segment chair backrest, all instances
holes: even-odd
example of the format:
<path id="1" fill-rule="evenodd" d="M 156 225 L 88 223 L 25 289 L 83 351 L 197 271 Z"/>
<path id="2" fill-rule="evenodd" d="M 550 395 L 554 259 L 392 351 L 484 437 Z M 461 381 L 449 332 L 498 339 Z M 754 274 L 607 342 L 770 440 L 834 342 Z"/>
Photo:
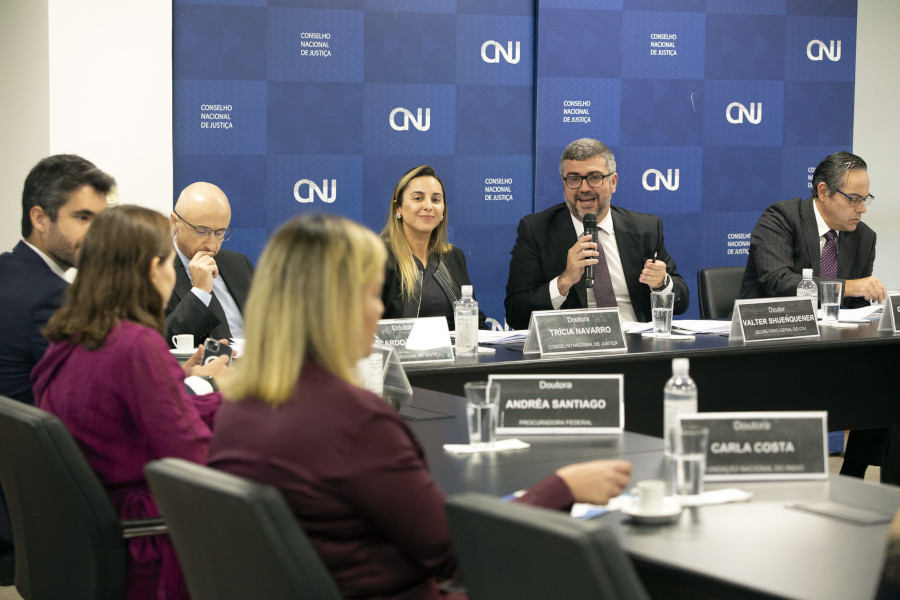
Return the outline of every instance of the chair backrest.
<path id="1" fill-rule="evenodd" d="M 501 501 L 493 497 L 480 494 L 467 493 L 453 497 L 447 501 L 447 511 L 454 548 L 470 598 L 480 600 L 564 598 L 568 600 L 620 599 L 637 600 L 648 598 L 630 560 L 621 548 L 613 533 L 597 522 L 575 520 L 565 513 Z"/>
<path id="2" fill-rule="evenodd" d="M 739 293 L 745 267 L 719 267 L 700 269 L 698 273 L 698 289 L 700 317 L 704 319 L 722 319 L 731 318 L 734 302 Z"/>
<path id="3" fill-rule="evenodd" d="M 120 599 L 125 585 L 127 556 L 120 523 L 105 489 L 63 423 L 57 417 L 35 407 L 0 396 L 0 479 L 9 509 L 15 543 L 15 584 L 23 598 L 50 599 Z"/>
<path id="4" fill-rule="evenodd" d="M 329 599 L 340 600 L 341 596 L 331 575 L 312 546 L 280 492 L 274 487 L 179 459 L 168 458 L 150 463 L 145 467 L 145 474 L 155 499 L 165 520 L 193 600 L 233 600 L 249 598 L 284 599 Z"/>

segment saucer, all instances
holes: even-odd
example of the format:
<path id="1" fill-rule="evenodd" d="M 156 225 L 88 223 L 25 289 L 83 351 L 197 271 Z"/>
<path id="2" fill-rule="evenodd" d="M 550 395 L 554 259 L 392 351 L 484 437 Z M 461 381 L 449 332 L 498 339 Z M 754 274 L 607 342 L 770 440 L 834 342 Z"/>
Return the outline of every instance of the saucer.
<path id="1" fill-rule="evenodd" d="M 181 350 L 181 349 L 170 348 L 170 352 L 177 358 L 190 358 L 196 351 L 196 349 Z"/>
<path id="2" fill-rule="evenodd" d="M 624 504 L 621 508 L 621 512 L 633 518 L 635 522 L 643 524 L 661 524 L 672 523 L 677 521 L 683 509 L 676 499 L 667 497 L 662 500 L 664 505 L 662 511 L 651 513 L 647 513 L 641 512 L 637 501 L 628 504 Z"/>

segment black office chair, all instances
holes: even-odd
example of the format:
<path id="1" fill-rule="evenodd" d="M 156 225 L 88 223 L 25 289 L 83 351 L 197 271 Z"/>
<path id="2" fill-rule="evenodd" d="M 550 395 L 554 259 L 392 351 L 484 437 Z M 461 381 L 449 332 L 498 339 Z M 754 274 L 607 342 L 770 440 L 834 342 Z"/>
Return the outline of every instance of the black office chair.
<path id="1" fill-rule="evenodd" d="M 614 534 L 597 522 L 576 520 L 564 513 L 519 504 L 507 503 L 487 495 L 468 493 L 449 498 L 446 508 L 456 556 L 471 600 L 531 599 L 564 598 L 568 600 L 620 599 L 637 600 L 649 598 L 641 583 L 631 562 L 618 543 Z"/>
<path id="2" fill-rule="evenodd" d="M 55 415 L 0 395 L 0 477 L 9 510 L 15 542 L 15 583 L 18 593 L 27 600 L 120 599 L 124 590 L 127 559 L 126 538 L 165 532 L 165 527 L 160 518 L 120 522 L 105 489 L 62 422 Z"/>
<path id="3" fill-rule="evenodd" d="M 720 267 L 700 269 L 697 274 L 698 280 L 699 310 L 701 319 L 731 319 L 733 306 L 739 292 L 744 271 L 744 267 Z"/>
<path id="4" fill-rule="evenodd" d="M 14 571 L 15 567 L 14 556 L 14 550 L 12 545 L 4 541 L 0 540 L 0 587 L 10 586 L 14 585 Z"/>
<path id="5" fill-rule="evenodd" d="M 169 458 L 149 463 L 145 468 L 145 474 L 158 505 L 165 519 L 193 600 L 243 600 L 247 598 L 340 600 L 341 596 L 331 575 L 312 546 L 280 492 L 273 487 L 179 459 Z"/>

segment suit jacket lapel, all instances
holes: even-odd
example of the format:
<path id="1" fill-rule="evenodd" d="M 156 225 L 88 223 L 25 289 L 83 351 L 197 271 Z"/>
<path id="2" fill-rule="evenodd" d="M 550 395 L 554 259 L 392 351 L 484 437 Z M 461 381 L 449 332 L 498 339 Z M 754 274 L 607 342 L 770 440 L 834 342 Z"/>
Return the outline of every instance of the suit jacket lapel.
<path id="1" fill-rule="evenodd" d="M 819 244 L 820 238 L 818 231 L 818 226 L 813 205 L 814 199 L 811 197 L 801 201 L 800 208 L 800 226 L 802 234 L 803 245 L 807 254 L 810 258 L 810 262 L 815 276 L 819 276 L 820 272 L 821 252 Z"/>
<path id="2" fill-rule="evenodd" d="M 857 248 L 859 239 L 859 235 L 857 231 L 842 231 L 838 237 L 838 256 L 837 277 L 841 279 L 846 279 L 850 278 L 851 269 L 857 252 Z"/>
<path id="3" fill-rule="evenodd" d="M 635 304 L 635 299 L 640 297 L 642 285 L 637 278 L 628 275 L 634 273 L 641 274 L 643 257 L 639 240 L 634 232 L 634 227 L 630 217 L 611 208 L 616 238 L 616 242 L 625 279 L 632 305 L 637 315 L 637 308 Z"/>
<path id="4" fill-rule="evenodd" d="M 176 254 L 176 283 L 173 292 L 173 297 L 170 302 L 170 305 L 174 306 L 189 293 L 192 287 L 192 284 L 188 275 L 179 257 Z"/>

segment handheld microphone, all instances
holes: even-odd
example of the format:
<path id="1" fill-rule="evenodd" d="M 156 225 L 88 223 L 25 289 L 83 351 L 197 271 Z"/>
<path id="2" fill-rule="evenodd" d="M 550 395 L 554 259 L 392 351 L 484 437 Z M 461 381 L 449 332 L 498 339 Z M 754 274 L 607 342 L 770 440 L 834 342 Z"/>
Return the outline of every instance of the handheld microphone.
<path id="1" fill-rule="evenodd" d="M 597 244 L 597 219 L 595 214 L 592 213 L 588 213 L 583 216 L 584 235 L 591 235 L 591 241 Z M 594 270 L 594 265 L 587 265 L 585 268 L 585 273 L 586 283 L 589 288 L 593 288 Z"/>

